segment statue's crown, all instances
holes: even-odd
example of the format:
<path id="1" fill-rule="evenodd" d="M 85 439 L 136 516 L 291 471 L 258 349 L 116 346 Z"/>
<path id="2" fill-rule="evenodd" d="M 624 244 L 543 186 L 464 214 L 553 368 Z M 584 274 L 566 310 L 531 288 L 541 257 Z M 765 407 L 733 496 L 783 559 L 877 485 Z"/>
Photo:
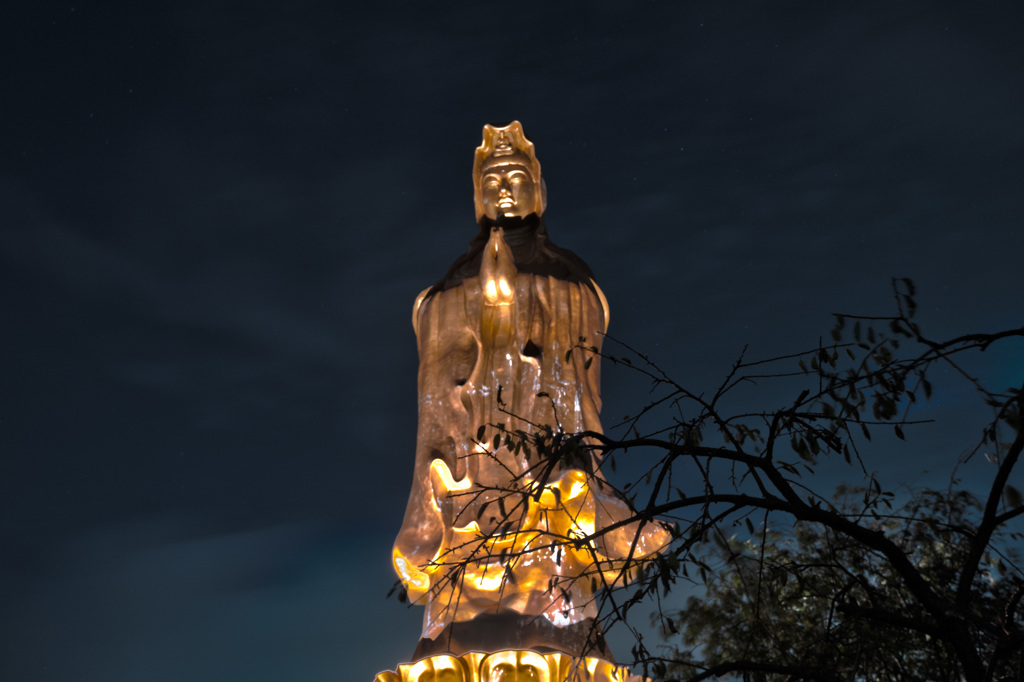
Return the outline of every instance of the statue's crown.
<path id="1" fill-rule="evenodd" d="M 507 130 L 502 129 L 497 132 L 497 135 L 493 142 L 494 146 L 492 157 L 500 157 L 514 154 L 515 150 L 512 139 Z"/>
<path id="2" fill-rule="evenodd" d="M 487 170 L 496 166 L 517 165 L 525 167 L 540 190 L 537 194 L 536 214 L 540 217 L 546 205 L 546 193 L 542 177 L 540 164 L 536 157 L 533 143 L 526 138 L 521 123 L 516 120 L 503 127 L 498 127 L 488 124 L 484 124 L 482 144 L 476 149 L 474 168 L 474 185 L 477 221 L 480 221 L 484 214 L 482 195 L 482 177 Z"/>

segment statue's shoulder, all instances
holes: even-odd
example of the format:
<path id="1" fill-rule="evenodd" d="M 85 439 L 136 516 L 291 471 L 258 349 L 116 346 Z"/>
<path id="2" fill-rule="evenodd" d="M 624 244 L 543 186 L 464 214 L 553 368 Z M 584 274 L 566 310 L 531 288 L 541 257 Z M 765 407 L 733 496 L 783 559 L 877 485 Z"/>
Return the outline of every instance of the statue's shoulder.
<path id="1" fill-rule="evenodd" d="M 419 337 L 420 327 L 420 316 L 421 310 L 425 301 L 431 292 L 431 288 L 429 288 L 423 290 L 417 297 L 413 306 L 412 319 L 412 323 L 416 336 Z"/>
<path id="2" fill-rule="evenodd" d="M 532 237 L 509 240 L 515 267 L 519 273 L 552 278 L 563 281 L 577 283 L 592 290 L 606 308 L 604 296 L 596 284 L 595 276 L 588 264 L 574 252 L 551 241 L 544 229 L 535 227 Z M 483 253 L 489 230 L 483 230 L 471 243 L 467 252 L 455 260 L 440 280 L 420 294 L 414 309 L 415 316 L 423 303 L 438 293 L 463 285 L 465 281 L 479 276 Z"/>

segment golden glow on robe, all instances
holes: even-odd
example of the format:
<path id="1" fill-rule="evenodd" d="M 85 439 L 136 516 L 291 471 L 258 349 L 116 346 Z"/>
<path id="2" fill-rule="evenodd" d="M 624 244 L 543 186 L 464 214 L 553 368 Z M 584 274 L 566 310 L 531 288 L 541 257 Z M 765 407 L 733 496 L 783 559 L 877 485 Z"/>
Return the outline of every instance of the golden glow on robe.
<path id="1" fill-rule="evenodd" d="M 537 614 L 560 626 L 597 616 L 593 589 L 624 583 L 622 548 L 609 557 L 607 543 L 590 537 L 596 532 L 596 516 L 629 516 L 625 503 L 609 492 L 592 489 L 586 473 L 572 468 L 542 487 L 528 475 L 516 483 L 519 491 L 503 491 L 482 507 L 478 502 L 489 491 L 466 480 L 456 481 L 445 463 L 435 459 L 430 465 L 435 503 L 451 521 L 446 527 L 443 540 L 431 562 L 416 570 L 396 547 L 392 558 L 412 601 L 424 601 L 427 608 L 424 631 L 432 634 L 442 623 L 469 620 L 481 614 L 509 610 Z M 669 534 L 661 525 L 649 525 L 640 531 L 638 522 L 626 527 L 635 537 L 635 559 L 651 555 L 667 543 Z M 509 528 L 506 518 L 519 518 L 519 522 Z M 488 522 L 489 530 L 481 529 L 481 521 Z"/>

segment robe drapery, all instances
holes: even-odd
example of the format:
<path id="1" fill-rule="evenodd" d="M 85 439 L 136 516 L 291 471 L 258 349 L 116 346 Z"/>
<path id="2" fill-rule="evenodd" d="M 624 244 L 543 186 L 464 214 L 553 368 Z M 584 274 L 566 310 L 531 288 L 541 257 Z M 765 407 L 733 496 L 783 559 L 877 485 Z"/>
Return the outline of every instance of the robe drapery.
<path id="1" fill-rule="evenodd" d="M 582 260 L 548 243 L 542 229 L 528 228 L 511 234 L 511 248 L 501 227 L 491 229 L 477 261 L 457 262 L 445 280 L 420 295 L 413 312 L 419 352 L 419 415 L 413 484 L 404 521 L 393 550 L 394 565 L 412 600 L 426 601 L 423 638 L 434 638 L 445 626 L 487 614 L 510 612 L 546 618 L 553 626 L 565 627 L 597 616 L 593 587 L 622 581 L 618 567 L 626 557 L 640 558 L 659 550 L 669 538 L 661 525 L 632 523 L 582 542 L 573 543 L 632 515 L 627 505 L 602 478 L 595 455 L 586 451 L 575 465 L 545 466 L 534 452 L 507 446 L 500 430 L 533 433 L 548 427 L 553 435 L 600 431 L 600 363 L 598 355 L 577 346 L 600 349 L 608 321 L 607 303 Z"/>

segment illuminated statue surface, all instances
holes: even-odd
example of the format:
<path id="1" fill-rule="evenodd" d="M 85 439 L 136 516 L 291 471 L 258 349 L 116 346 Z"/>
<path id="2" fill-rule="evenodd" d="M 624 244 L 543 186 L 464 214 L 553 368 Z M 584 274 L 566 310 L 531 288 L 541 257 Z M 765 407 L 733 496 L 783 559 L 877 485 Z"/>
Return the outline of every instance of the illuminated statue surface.
<path id="1" fill-rule="evenodd" d="M 601 530 L 632 516 L 627 504 L 604 482 L 594 454 L 582 451 L 575 461 L 553 464 L 503 438 L 501 429 L 562 434 L 600 431 L 599 357 L 575 348 L 583 338 L 587 346 L 599 348 L 608 323 L 608 306 L 587 265 L 573 253 L 552 244 L 542 223 L 546 200 L 539 162 L 518 121 L 500 129 L 488 125 L 474 159 L 474 185 L 479 234 L 439 282 L 419 295 L 412 314 L 419 350 L 419 416 L 413 484 L 404 521 L 393 550 L 394 565 L 411 599 L 426 606 L 422 638 L 416 657 L 441 655 L 528 649 L 551 656 L 579 656 L 593 639 L 596 610 L 593 588 L 622 582 L 622 559 L 649 556 L 670 539 L 660 524 L 626 524 L 600 534 Z"/>

